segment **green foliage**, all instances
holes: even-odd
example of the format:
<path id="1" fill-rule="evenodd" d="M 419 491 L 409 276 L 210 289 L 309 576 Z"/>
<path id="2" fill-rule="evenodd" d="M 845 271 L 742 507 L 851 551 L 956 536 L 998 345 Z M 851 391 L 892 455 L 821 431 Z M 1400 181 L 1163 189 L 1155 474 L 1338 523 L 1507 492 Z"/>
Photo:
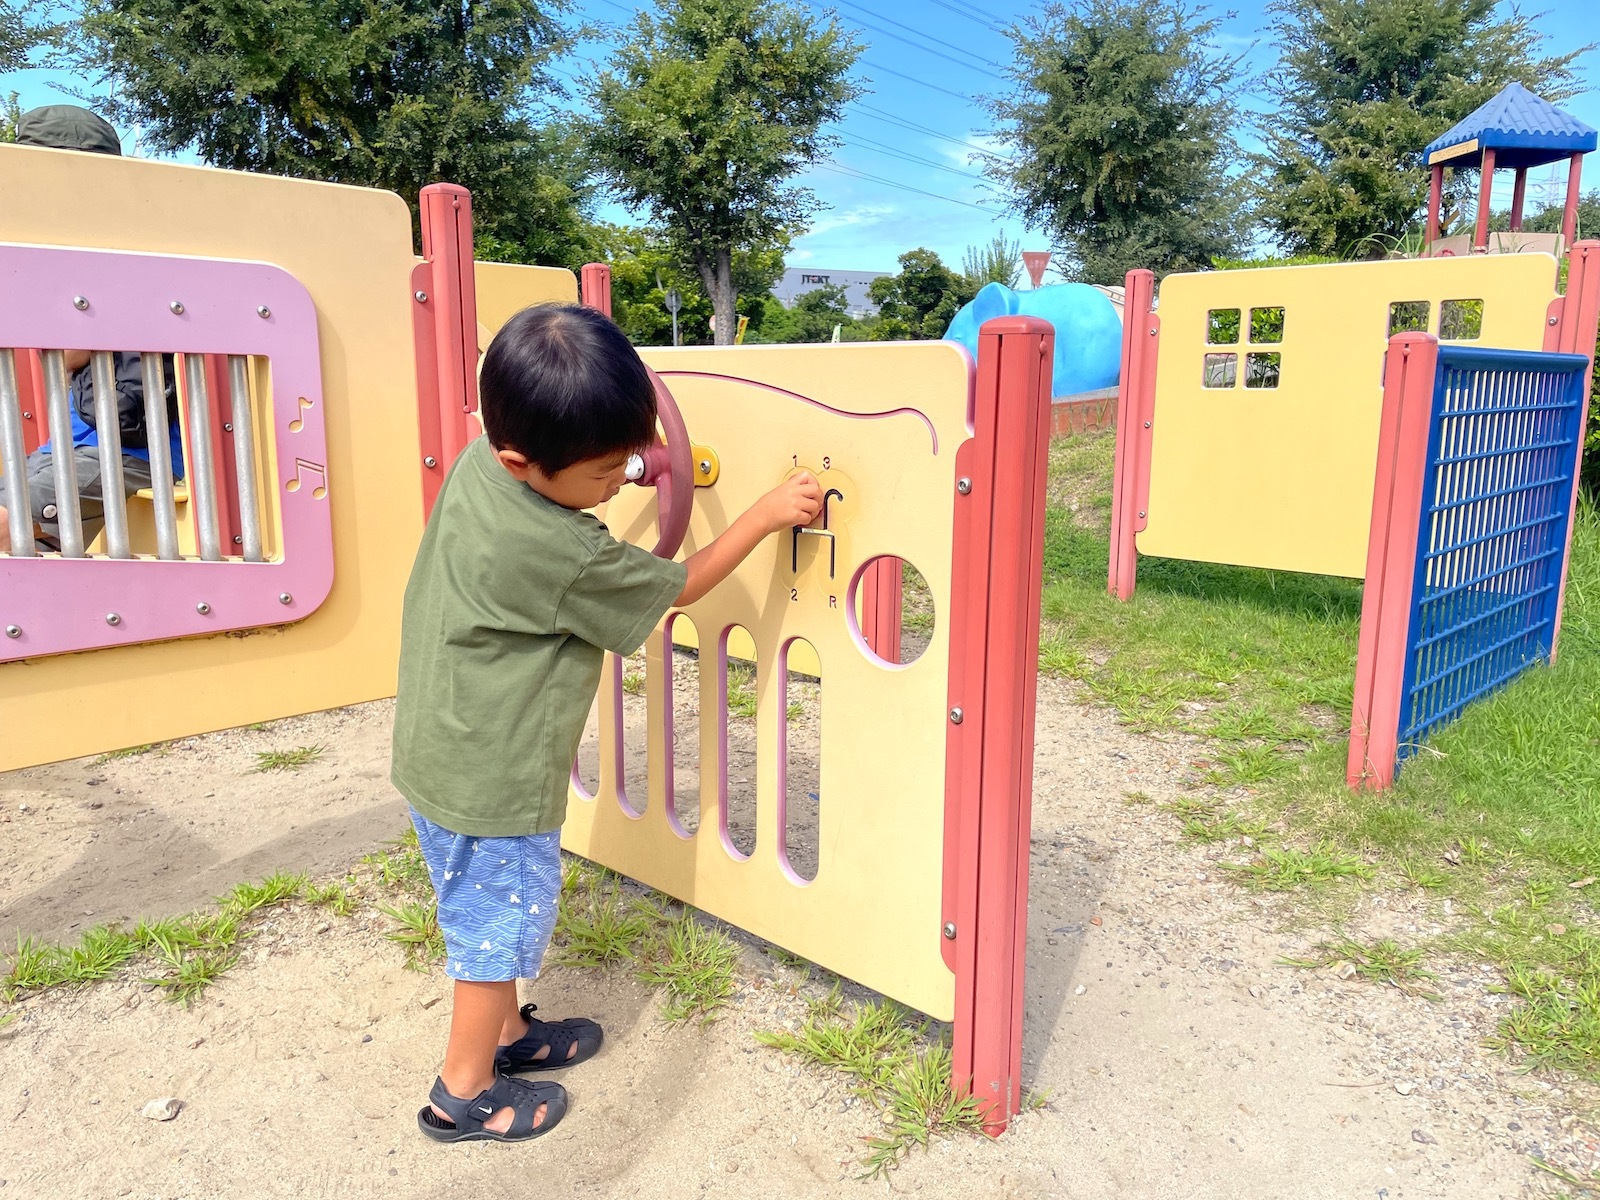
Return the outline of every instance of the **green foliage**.
<path id="1" fill-rule="evenodd" d="M 530 114 L 535 101 L 556 89 L 546 67 L 573 39 L 561 19 L 568 0 L 493 0 L 470 6 L 396 0 L 87 0 L 79 67 L 116 85 L 115 114 L 140 126 L 143 142 L 159 153 L 192 148 L 215 166 L 393 189 L 415 207 L 421 186 L 445 179 L 473 191 L 475 222 L 490 256 L 571 264 L 582 229 L 578 213 L 584 204 L 578 143 L 570 132 L 537 128 Z"/>
<path id="2" fill-rule="evenodd" d="M 733 261 L 737 250 L 771 243 L 779 230 L 802 230 L 817 201 L 790 180 L 823 155 L 833 142 L 821 132 L 860 91 L 848 78 L 860 49 L 831 14 L 817 16 L 785 0 L 675 0 L 658 13 L 640 12 L 628 28 L 627 38 L 588 90 L 594 116 L 587 126 L 591 161 L 617 197 L 632 209 L 645 211 L 696 271 L 715 312 L 717 345 L 733 342 L 738 288 Z"/>
<path id="3" fill-rule="evenodd" d="M 964 253 L 962 273 L 968 286 L 974 293 L 990 282 L 997 282 L 1009 288 L 1016 288 L 1022 273 L 1021 242 L 1007 242 L 1003 235 L 998 235 L 985 246 L 969 246 Z"/>
<path id="4" fill-rule="evenodd" d="M 991 157 L 985 170 L 1011 195 L 1015 209 L 1030 227 L 1045 229 L 1084 281 L 1120 284 L 1129 268 L 1148 267 L 1161 272 L 1204 268 L 1214 257 L 1234 254 L 1243 241 L 1238 184 L 1227 176 L 1235 147 L 1237 60 L 1216 50 L 1217 21 L 1177 0 L 1081 0 L 1070 6 L 1052 2 L 1009 31 L 1016 44 L 1015 89 L 990 104 L 1007 157 Z"/>
<path id="5" fill-rule="evenodd" d="M 662 1016 L 671 1023 L 698 1017 L 703 1024 L 709 1022 L 717 1010 L 725 1006 L 736 990 L 735 968 L 738 962 L 738 948 L 725 933 L 702 922 L 691 912 L 685 911 L 667 930 L 658 955 L 639 970 L 640 981 L 665 988 Z"/>
<path id="6" fill-rule="evenodd" d="M 50 19 L 55 6 L 44 0 L 0 0 L 0 74 L 22 70 L 30 65 L 34 50 L 58 44 L 67 27 Z M 0 141 L 15 140 L 4 136 L 4 127 L 0 124 Z"/>
<path id="7" fill-rule="evenodd" d="M 256 753 L 257 765 L 252 769 L 257 773 L 261 773 L 290 770 L 297 770 L 318 760 L 325 753 L 325 747 L 319 744 L 280 751 L 262 751 Z"/>
<path id="8" fill-rule="evenodd" d="M 840 341 L 866 341 L 877 322 L 856 320 L 848 311 L 844 289 L 836 285 L 824 285 L 801 294 L 792 307 L 786 308 L 774 298 L 767 301 L 767 310 L 757 340 L 764 343 L 815 343 L 832 341 L 835 326 L 840 327 Z"/>
<path id="9" fill-rule="evenodd" d="M 869 286 L 869 296 L 879 307 L 879 321 L 872 333 L 873 340 L 936 340 L 942 338 L 957 310 L 972 298 L 976 291 L 965 277 L 946 266 L 935 252 L 923 247 L 899 255 L 899 273 L 875 278 Z"/>
<path id="10" fill-rule="evenodd" d="M 1549 99 L 1560 100 L 1576 90 L 1570 65 L 1587 47 L 1554 57 L 1537 56 L 1544 41 L 1530 17 L 1513 8 L 1502 15 L 1494 0 L 1275 0 L 1271 8 L 1281 61 L 1268 78 L 1280 108 L 1267 130 L 1269 151 L 1258 162 L 1265 180 L 1261 214 L 1283 247 L 1295 253 L 1345 255 L 1364 245 L 1369 253 L 1381 253 L 1381 243 L 1367 240 L 1401 237 L 1413 223 L 1426 199 L 1428 180 L 1421 153 L 1426 144 L 1513 80 Z M 1475 180 L 1456 175 L 1458 194 Z"/>
<path id="11" fill-rule="evenodd" d="M 20 106 L 18 93 L 10 92 L 4 101 L 0 101 L 0 143 L 15 142 L 17 125 L 23 111 Z"/>
<path id="12" fill-rule="evenodd" d="M 442 960 L 446 953 L 446 945 L 437 921 L 437 901 L 431 897 L 426 900 L 407 900 L 395 905 L 377 905 L 377 910 L 395 922 L 397 927 L 384 935 L 388 940 L 398 943 L 405 949 L 407 970 L 425 971 L 433 962 Z"/>

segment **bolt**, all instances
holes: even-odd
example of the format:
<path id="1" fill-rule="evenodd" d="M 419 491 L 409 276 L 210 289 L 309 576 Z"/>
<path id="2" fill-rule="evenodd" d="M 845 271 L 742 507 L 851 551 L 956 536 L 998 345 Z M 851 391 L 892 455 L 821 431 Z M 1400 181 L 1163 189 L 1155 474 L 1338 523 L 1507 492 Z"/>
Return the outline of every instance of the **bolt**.
<path id="1" fill-rule="evenodd" d="M 230 422 L 226 422 L 223 427 L 225 432 L 233 433 L 233 424 Z"/>
<path id="2" fill-rule="evenodd" d="M 1142 426 L 1146 429 L 1151 429 L 1151 421 L 1145 421 Z"/>
<path id="3" fill-rule="evenodd" d="M 437 459 L 431 455 L 425 457 L 424 461 L 425 467 L 430 469 L 435 468 L 438 464 Z"/>
<path id="4" fill-rule="evenodd" d="M 1547 323 L 1551 326 L 1556 326 L 1559 322 L 1559 318 L 1552 316 L 1548 318 Z"/>
<path id="5" fill-rule="evenodd" d="M 286 592 L 280 594 L 279 599 L 280 603 L 284 605 L 288 605 L 292 603 L 293 599 L 292 595 Z"/>
<path id="6" fill-rule="evenodd" d="M 5 631 L 8 638 L 17 639 L 22 636 L 23 630 L 18 626 L 14 624 L 8 624 Z"/>
<path id="7" fill-rule="evenodd" d="M 1151 327 L 1149 331 L 1151 336 L 1158 336 L 1158 327 Z"/>
<path id="8" fill-rule="evenodd" d="M 429 297 L 425 291 L 419 290 L 414 293 L 415 300 L 419 303 L 425 303 Z"/>
<path id="9" fill-rule="evenodd" d="M 1138 516 L 1142 519 L 1146 517 L 1146 510 L 1139 510 Z"/>
<path id="10" fill-rule="evenodd" d="M 955 707 L 950 710 L 949 717 L 950 721 L 955 724 L 961 724 L 964 719 L 964 713 L 962 707 Z"/>
<path id="11" fill-rule="evenodd" d="M 81 295 L 74 297 L 72 302 L 74 307 L 80 311 L 85 311 L 89 306 L 89 302 L 87 298 Z"/>
<path id="12" fill-rule="evenodd" d="M 242 535 L 234 535 L 232 539 L 234 545 L 242 545 Z"/>
<path id="13" fill-rule="evenodd" d="M 209 615 L 211 611 L 211 607 L 208 602 L 201 601 L 196 606 L 196 610 L 201 616 Z"/>
<path id="14" fill-rule="evenodd" d="M 965 495 L 970 494 L 972 487 L 972 483 L 970 478 L 963 477 L 957 481 L 957 489 L 960 494 Z"/>
<path id="15" fill-rule="evenodd" d="M 710 459 L 702 459 L 699 463 L 699 469 L 702 474 L 710 474 L 712 466 Z"/>
<path id="16" fill-rule="evenodd" d="M 182 302 L 175 300 L 169 304 L 170 310 L 176 315 L 182 315 L 185 311 L 185 307 Z"/>
<path id="17" fill-rule="evenodd" d="M 946 939 L 954 940 L 957 935 L 957 928 L 954 922 L 946 922 L 943 926 L 943 934 Z"/>
<path id="18" fill-rule="evenodd" d="M 114 612 L 110 612 L 105 618 L 107 623 L 112 626 L 118 626 L 121 622 L 120 615 Z"/>
<path id="19" fill-rule="evenodd" d="M 269 307 L 265 305 L 260 305 L 257 309 L 258 316 L 262 319 L 269 319 L 271 316 L 271 311 Z"/>

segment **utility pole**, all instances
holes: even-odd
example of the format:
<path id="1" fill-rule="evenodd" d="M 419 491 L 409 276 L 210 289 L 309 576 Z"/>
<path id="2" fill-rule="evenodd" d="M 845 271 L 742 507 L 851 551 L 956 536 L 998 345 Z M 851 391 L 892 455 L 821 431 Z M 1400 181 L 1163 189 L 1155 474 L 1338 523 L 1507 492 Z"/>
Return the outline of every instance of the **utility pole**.
<path id="1" fill-rule="evenodd" d="M 664 300 L 665 306 L 671 314 L 672 322 L 673 346 L 678 347 L 680 343 L 678 320 L 678 313 L 681 307 L 681 296 L 676 288 L 667 291 Z"/>

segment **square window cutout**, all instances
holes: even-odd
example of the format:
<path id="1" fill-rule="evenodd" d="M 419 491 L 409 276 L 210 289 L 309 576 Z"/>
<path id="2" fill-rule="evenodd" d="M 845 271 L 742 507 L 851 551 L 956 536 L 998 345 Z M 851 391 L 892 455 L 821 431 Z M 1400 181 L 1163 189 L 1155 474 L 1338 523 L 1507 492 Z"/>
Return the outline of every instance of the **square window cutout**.
<path id="1" fill-rule="evenodd" d="M 1208 311 L 1207 342 L 1214 345 L 1226 345 L 1237 344 L 1240 339 L 1241 317 L 1241 310 L 1234 308 Z"/>
<path id="2" fill-rule="evenodd" d="M 1226 389 L 1235 387 L 1237 378 L 1237 355 L 1233 353 L 1211 353 L 1204 356 L 1202 387 L 1209 389 Z"/>
<path id="3" fill-rule="evenodd" d="M 1480 299 L 1444 300 L 1440 306 L 1440 322 L 1439 337 L 1443 340 L 1472 341 L 1481 338 L 1484 301 Z"/>
<path id="4" fill-rule="evenodd" d="M 1255 308 L 1250 309 L 1250 331 L 1249 342 L 1256 344 L 1270 344 L 1279 343 L 1283 340 L 1284 322 L 1284 308 L 1280 306 Z"/>
<path id="5" fill-rule="evenodd" d="M 1410 332 L 1427 332 L 1429 328 L 1431 308 L 1430 301 L 1401 301 L 1392 303 L 1389 307 L 1388 337 Z"/>
<path id="6" fill-rule="evenodd" d="M 1276 352 L 1268 353 L 1251 353 L 1246 356 L 1246 366 L 1245 387 L 1253 389 L 1275 389 L 1279 387 L 1281 375 L 1281 353 Z"/>

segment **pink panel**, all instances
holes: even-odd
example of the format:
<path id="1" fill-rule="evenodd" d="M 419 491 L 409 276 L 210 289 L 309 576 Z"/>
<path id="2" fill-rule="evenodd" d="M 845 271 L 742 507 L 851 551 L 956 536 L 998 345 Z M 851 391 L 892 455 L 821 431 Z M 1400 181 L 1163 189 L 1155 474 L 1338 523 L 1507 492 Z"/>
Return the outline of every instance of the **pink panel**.
<path id="1" fill-rule="evenodd" d="M 332 587 L 334 564 L 316 310 L 307 290 L 287 272 L 271 264 L 0 244 L 0 328 L 8 345 L 68 349 L 136 348 L 143 352 L 257 355 L 271 360 L 273 432 L 277 449 L 277 479 L 263 481 L 263 493 L 275 485 L 282 524 L 282 559 L 266 563 L 0 557 L 0 624 L 19 632 L 0 640 L 0 661 L 280 624 L 305 618 L 323 603 Z"/>

